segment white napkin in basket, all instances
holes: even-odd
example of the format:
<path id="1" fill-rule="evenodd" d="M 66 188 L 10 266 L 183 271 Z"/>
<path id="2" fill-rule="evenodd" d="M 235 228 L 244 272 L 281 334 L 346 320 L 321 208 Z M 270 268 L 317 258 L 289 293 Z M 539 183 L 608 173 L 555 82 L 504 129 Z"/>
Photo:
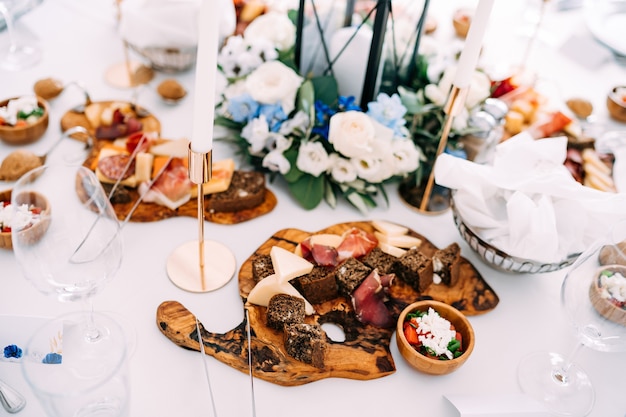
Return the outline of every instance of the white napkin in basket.
<path id="1" fill-rule="evenodd" d="M 197 46 L 197 34 L 198 30 L 197 19 L 201 0 L 124 0 L 121 5 L 121 17 L 119 30 L 122 39 L 139 48 L 152 47 L 185 48 Z M 220 21 L 220 44 L 225 37 L 234 33 L 236 24 L 236 18 L 233 0 L 208 0 L 219 2 L 222 13 Z"/>
<path id="2" fill-rule="evenodd" d="M 535 140 L 526 133 L 522 133 L 497 146 L 493 165 L 482 165 L 443 153 L 437 160 L 435 166 L 435 183 L 455 190 L 454 202 L 465 224 L 487 242 L 513 256 L 544 262 L 557 262 L 572 254 L 581 252 L 593 241 L 610 230 L 611 226 L 626 217 L 626 193 L 615 194 L 602 192 L 583 186 L 574 180 L 563 164 L 567 149 L 566 137 Z"/>

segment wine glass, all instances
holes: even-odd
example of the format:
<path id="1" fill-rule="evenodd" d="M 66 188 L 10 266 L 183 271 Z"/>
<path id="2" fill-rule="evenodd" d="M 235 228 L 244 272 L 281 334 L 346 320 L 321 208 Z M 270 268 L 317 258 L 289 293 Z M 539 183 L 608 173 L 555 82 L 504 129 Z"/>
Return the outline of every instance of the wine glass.
<path id="1" fill-rule="evenodd" d="M 16 17 L 19 13 L 24 13 L 31 8 L 37 5 L 42 0 L 0 0 L 0 15 L 3 19 L 7 30 L 8 40 L 9 45 L 0 50 L 0 67 L 7 70 L 18 71 L 32 66 L 38 63 L 42 55 L 41 50 L 34 43 L 18 38 L 14 25 Z"/>
<path id="2" fill-rule="evenodd" d="M 561 288 L 561 303 L 571 321 L 579 340 L 578 345 L 568 358 L 556 353 L 537 352 L 529 355 L 522 360 L 518 369 L 518 381 L 523 391 L 543 403 L 553 414 L 561 416 L 584 416 L 591 412 L 595 399 L 595 392 L 592 383 L 584 370 L 574 363 L 575 354 L 584 346 L 603 352 L 613 352 L 626 351 L 626 304 L 624 300 L 626 293 L 626 220 L 612 226 L 610 232 L 593 243 L 576 261 L 566 275 Z"/>

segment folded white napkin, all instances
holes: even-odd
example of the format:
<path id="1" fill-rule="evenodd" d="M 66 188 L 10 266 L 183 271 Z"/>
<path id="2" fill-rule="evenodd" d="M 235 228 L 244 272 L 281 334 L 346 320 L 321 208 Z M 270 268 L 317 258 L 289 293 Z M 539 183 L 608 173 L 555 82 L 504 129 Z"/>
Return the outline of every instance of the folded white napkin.
<path id="1" fill-rule="evenodd" d="M 497 146 L 493 165 L 482 165 L 443 153 L 437 160 L 435 166 L 435 183 L 456 190 L 453 201 L 466 225 L 487 242 L 510 255 L 545 262 L 557 262 L 572 254 L 582 252 L 593 241 L 610 230 L 611 226 L 620 220 L 626 219 L 626 194 L 616 194 L 603 192 L 586 187 L 575 181 L 563 164 L 567 149 L 567 141 L 565 137 L 535 140 L 528 133 L 522 133 Z"/>
<path id="2" fill-rule="evenodd" d="M 119 29 L 122 39 L 139 48 L 152 47 L 185 48 L 197 46 L 197 36 L 198 28 L 197 19 L 200 6 L 202 0 L 124 0 L 121 5 L 121 16 Z M 236 25 L 236 18 L 233 0 L 209 0 L 218 2 L 222 13 L 220 20 L 220 43 L 228 36 L 234 33 Z"/>

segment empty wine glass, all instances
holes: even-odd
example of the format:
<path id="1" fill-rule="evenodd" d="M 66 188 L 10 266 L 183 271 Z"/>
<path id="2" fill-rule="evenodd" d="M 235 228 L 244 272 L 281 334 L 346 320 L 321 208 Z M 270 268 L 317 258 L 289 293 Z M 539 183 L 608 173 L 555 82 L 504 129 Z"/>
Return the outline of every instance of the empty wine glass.
<path id="1" fill-rule="evenodd" d="M 561 416 L 584 416 L 590 414 L 595 401 L 595 392 L 590 379 L 583 369 L 574 363 L 575 354 L 584 346 L 603 352 L 613 352 L 626 351 L 626 221 L 613 226 L 609 233 L 592 244 L 576 261 L 566 275 L 561 288 L 561 303 L 576 332 L 579 343 L 568 358 L 556 353 L 539 352 L 530 354 L 521 361 L 518 370 L 518 381 L 523 391 L 543 403 L 553 414 Z"/>
<path id="2" fill-rule="evenodd" d="M 41 58 L 42 53 L 39 47 L 33 43 L 18 37 L 15 27 L 15 20 L 17 15 L 25 12 L 42 1 L 40 0 L 0 0 L 0 15 L 3 19 L 7 30 L 8 40 L 8 46 L 4 46 L 0 51 L 0 67 L 7 70 L 16 71 L 28 68 L 38 63 Z"/>

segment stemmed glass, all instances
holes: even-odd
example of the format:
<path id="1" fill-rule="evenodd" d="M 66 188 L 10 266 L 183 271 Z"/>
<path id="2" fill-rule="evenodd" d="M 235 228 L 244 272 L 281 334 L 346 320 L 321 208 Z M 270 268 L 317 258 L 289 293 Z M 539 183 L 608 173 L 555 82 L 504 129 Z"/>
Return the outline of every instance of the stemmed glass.
<path id="1" fill-rule="evenodd" d="M 14 25 L 17 12 L 19 8 L 25 4 L 25 10 L 41 2 L 41 0 L 0 0 L 0 16 L 3 17 L 6 27 L 9 42 L 8 47 L 3 48 L 0 52 L 0 67 L 7 70 L 16 71 L 28 68 L 38 63 L 42 55 L 41 50 L 34 44 L 18 38 Z"/>
<path id="2" fill-rule="evenodd" d="M 554 415 L 567 416 L 584 416 L 591 412 L 595 399 L 595 390 L 586 372 L 574 363 L 575 354 L 584 346 L 603 352 L 613 352 L 626 351 L 626 252 L 626 220 L 613 226 L 610 232 L 593 243 L 574 263 L 564 279 L 561 290 L 561 303 L 576 332 L 579 342 L 568 358 L 556 353 L 539 352 L 530 354 L 521 361 L 518 370 L 518 381 L 523 391 L 543 403 Z"/>
<path id="3" fill-rule="evenodd" d="M 42 166 L 26 173 L 16 182 L 12 191 L 12 206 L 17 209 L 32 207 L 43 209 L 35 222 L 21 222 L 25 227 L 14 227 L 12 231 L 12 243 L 16 259 L 25 277 L 42 293 L 54 296 L 62 302 L 85 302 L 85 311 L 71 318 L 71 332 L 63 333 L 63 359 L 70 348 L 69 363 L 63 362 L 64 367 L 45 368 L 47 372 L 57 371 L 59 378 L 64 378 L 63 371 L 74 365 L 89 378 L 94 377 L 106 362 L 105 357 L 113 357 L 112 362 L 118 363 L 126 357 L 127 343 L 123 328 L 111 317 L 93 311 L 92 299 L 114 276 L 120 267 L 122 258 L 122 238 L 116 214 L 95 174 L 85 167 L 63 163 Z M 25 359 L 23 369 L 27 380 L 32 383 L 36 394 L 48 392 L 55 387 L 43 388 L 39 384 L 49 384 L 50 373 L 47 378 L 37 378 L 42 367 L 30 366 L 31 361 Z M 55 415 L 54 406 L 47 406 L 46 396 L 38 396 L 51 415 Z M 73 392 L 58 393 L 62 397 L 73 396 Z M 98 409 L 88 404 L 83 404 L 85 410 Z M 97 415 L 118 416 L 117 411 Z M 37 352 L 27 352 L 25 356 L 32 358 Z M 72 415 L 91 415 L 86 412 Z M 106 400 L 95 398 L 96 402 Z"/>

